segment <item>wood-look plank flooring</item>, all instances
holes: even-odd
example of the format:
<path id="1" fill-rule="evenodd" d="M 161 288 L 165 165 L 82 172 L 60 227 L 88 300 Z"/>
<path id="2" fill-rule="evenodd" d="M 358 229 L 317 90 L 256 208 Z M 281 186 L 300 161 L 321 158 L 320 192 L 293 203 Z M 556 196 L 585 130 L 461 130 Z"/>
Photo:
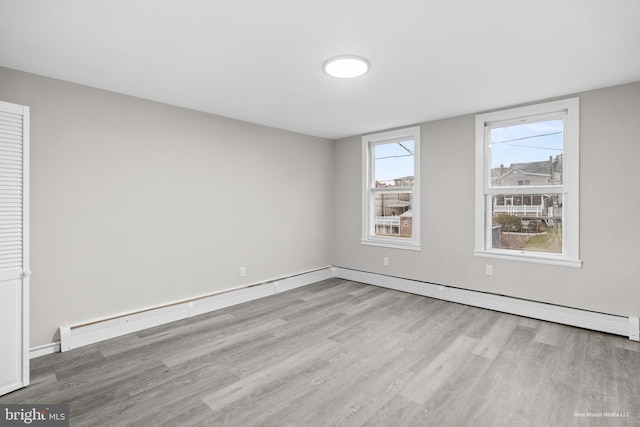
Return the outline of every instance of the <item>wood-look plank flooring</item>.
<path id="1" fill-rule="evenodd" d="M 71 426 L 475 426 L 640 426 L 640 345 L 625 338 L 486 310 L 337 279 L 332 279 L 295 290 L 74 350 L 32 359 L 32 385 L 0 398 L 0 403 L 69 403 Z"/>

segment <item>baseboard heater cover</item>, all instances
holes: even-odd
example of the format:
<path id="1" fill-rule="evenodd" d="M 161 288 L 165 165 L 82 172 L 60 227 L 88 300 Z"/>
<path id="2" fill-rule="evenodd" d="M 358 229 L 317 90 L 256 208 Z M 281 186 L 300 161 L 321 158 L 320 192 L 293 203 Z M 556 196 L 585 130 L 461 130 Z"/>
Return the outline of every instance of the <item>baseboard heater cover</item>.
<path id="1" fill-rule="evenodd" d="M 439 299 L 577 327 L 625 336 L 634 341 L 640 341 L 640 323 L 638 317 L 629 317 L 595 312 L 469 290 L 338 267 L 324 268 L 223 292 L 113 316 L 60 327 L 60 351 L 65 351 L 179 320 L 261 298 L 335 277 Z M 55 350 L 34 348 L 32 357 L 50 353 Z"/>
<path id="2" fill-rule="evenodd" d="M 340 278 L 439 299 L 542 320 L 629 337 L 632 341 L 640 341 L 640 330 L 638 317 L 629 317 L 602 313 L 550 304 L 446 286 L 344 268 L 335 267 L 335 276 Z"/>
<path id="3" fill-rule="evenodd" d="M 261 283 L 208 295 L 171 303 L 161 306 L 154 307 L 71 325 L 60 326 L 60 351 L 64 352 L 80 347 L 179 320 L 261 298 L 335 277 L 335 272 L 332 266 L 315 270 Z"/>

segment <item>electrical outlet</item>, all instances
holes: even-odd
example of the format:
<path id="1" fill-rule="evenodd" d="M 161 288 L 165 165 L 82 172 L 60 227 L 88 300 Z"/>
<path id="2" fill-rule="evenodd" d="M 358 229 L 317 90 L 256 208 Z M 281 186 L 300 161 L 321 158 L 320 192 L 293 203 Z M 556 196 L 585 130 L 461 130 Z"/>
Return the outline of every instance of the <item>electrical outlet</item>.
<path id="1" fill-rule="evenodd" d="M 384 257 L 383 260 L 383 264 L 386 266 L 390 265 L 389 264 L 389 259 L 388 257 Z"/>
<path id="2" fill-rule="evenodd" d="M 489 264 L 488 263 L 485 267 L 485 271 L 486 275 L 490 276 L 493 275 L 493 266 Z"/>
<path id="3" fill-rule="evenodd" d="M 245 277 L 246 275 L 246 267 L 240 267 L 240 277 Z"/>

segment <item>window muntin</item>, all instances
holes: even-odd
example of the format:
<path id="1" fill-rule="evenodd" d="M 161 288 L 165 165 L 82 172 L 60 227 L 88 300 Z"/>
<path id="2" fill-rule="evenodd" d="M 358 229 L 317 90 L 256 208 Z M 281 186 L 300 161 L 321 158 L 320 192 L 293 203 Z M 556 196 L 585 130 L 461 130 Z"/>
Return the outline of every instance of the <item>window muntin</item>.
<path id="1" fill-rule="evenodd" d="M 366 244 L 419 250 L 419 152 L 420 138 L 419 127 L 398 130 L 363 136 L 363 167 L 365 175 L 363 193 L 363 228 L 362 243 Z"/>
<path id="2" fill-rule="evenodd" d="M 477 115 L 476 120 L 476 255 L 581 266 L 579 259 L 578 150 L 578 98 Z"/>

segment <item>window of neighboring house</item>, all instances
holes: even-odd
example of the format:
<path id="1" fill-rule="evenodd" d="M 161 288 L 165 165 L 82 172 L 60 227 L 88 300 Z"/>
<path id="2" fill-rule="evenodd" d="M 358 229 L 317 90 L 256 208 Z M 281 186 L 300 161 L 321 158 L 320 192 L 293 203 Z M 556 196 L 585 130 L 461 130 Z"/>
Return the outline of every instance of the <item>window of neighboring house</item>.
<path id="1" fill-rule="evenodd" d="M 420 142 L 420 127 L 402 129 L 363 136 L 362 141 L 363 163 L 363 219 L 362 244 L 420 250 L 420 197 L 419 186 L 420 166 L 419 162 Z"/>
<path id="2" fill-rule="evenodd" d="M 580 267 L 579 252 L 579 168 L 579 141 L 578 98 L 564 100 L 478 115 L 476 117 L 476 220 L 475 255 L 566 265 Z"/>

